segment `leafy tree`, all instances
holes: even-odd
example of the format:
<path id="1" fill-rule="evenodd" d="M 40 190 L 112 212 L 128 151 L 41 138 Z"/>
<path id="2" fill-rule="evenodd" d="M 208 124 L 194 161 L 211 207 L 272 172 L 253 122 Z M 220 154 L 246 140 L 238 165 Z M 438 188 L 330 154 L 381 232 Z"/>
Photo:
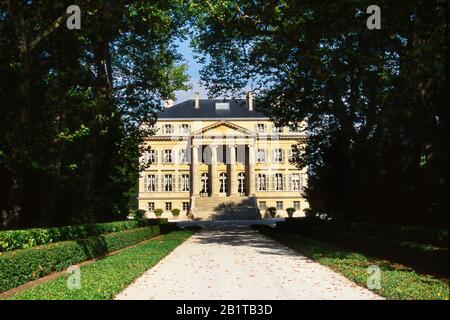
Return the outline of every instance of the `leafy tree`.
<path id="1" fill-rule="evenodd" d="M 82 30 L 68 30 L 65 25 L 70 1 L 20 1 L 2 0 L 0 4 L 0 154 L 0 211 L 10 226 L 21 226 L 69 223 L 73 221 L 120 219 L 128 214 L 129 193 L 136 183 L 139 171 L 146 164 L 139 164 L 139 145 L 151 132 L 139 124 L 154 121 L 162 98 L 172 97 L 175 90 L 186 89 L 186 68 L 176 50 L 175 41 L 184 34 L 185 16 L 182 1 L 81 0 L 76 3 L 82 10 Z"/>
<path id="2" fill-rule="evenodd" d="M 406 1 L 379 1 L 382 19 L 380 30 L 369 30 L 366 26 L 368 1 L 325 2 L 308 0 L 259 1 L 229 0 L 194 1 L 191 5 L 192 19 L 197 29 L 193 42 L 200 60 L 207 64 L 202 71 L 202 82 L 214 96 L 221 94 L 238 95 L 249 82 L 256 91 L 258 108 L 273 118 L 278 125 L 290 125 L 307 118 L 309 142 L 296 160 L 300 167 L 309 166 L 309 186 L 304 192 L 315 211 L 348 220 L 365 220 L 389 223 L 446 225 L 446 109 L 448 70 L 448 44 L 445 40 L 447 14 L 445 1 L 436 0 Z"/>

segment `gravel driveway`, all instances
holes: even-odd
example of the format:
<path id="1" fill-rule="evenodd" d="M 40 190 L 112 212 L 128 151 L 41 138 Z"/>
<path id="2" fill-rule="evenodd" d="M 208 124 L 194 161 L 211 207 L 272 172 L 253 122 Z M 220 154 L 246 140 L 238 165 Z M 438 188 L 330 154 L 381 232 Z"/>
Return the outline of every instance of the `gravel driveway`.
<path id="1" fill-rule="evenodd" d="M 156 265 L 145 273 L 121 293 L 115 299 L 172 299 L 176 300 L 217 299 L 247 299 L 262 300 L 285 299 L 380 299 L 380 297 L 370 291 L 355 284 L 341 275 L 272 240 L 249 228 L 231 227 L 206 228 L 189 239 Z"/>

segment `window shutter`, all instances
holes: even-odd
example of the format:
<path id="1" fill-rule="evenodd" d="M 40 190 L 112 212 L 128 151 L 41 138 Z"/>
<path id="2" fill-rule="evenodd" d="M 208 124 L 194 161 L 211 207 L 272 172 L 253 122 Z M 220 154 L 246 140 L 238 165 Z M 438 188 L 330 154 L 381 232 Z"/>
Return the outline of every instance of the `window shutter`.
<path id="1" fill-rule="evenodd" d="M 292 176 L 292 174 L 288 174 L 288 190 L 286 191 L 293 191 Z"/>
<path id="2" fill-rule="evenodd" d="M 144 178 L 144 185 L 143 190 L 144 192 L 147 191 L 147 187 L 148 189 L 147 185 L 148 183 L 147 178 L 148 180 L 147 175 L 145 175 Z"/>
<path id="3" fill-rule="evenodd" d="M 268 158 L 269 153 L 267 149 L 264 149 L 264 163 L 270 163 L 270 161 L 269 156 Z"/>
<path id="4" fill-rule="evenodd" d="M 276 178 L 275 174 L 272 174 L 272 181 L 271 190 L 274 191 L 276 190 Z"/>
<path id="5" fill-rule="evenodd" d="M 286 160 L 285 154 L 285 150 L 283 148 L 282 151 L 282 162 L 285 162 Z"/>
<path id="6" fill-rule="evenodd" d="M 282 181 L 283 179 L 282 183 L 282 187 L 284 191 L 287 190 L 287 183 L 286 174 L 282 174 Z"/>
<path id="7" fill-rule="evenodd" d="M 184 175 L 180 174 L 178 176 L 178 190 L 176 191 L 182 191 L 182 176 Z"/>
<path id="8" fill-rule="evenodd" d="M 154 177 L 155 177 L 154 180 L 154 187 L 156 192 L 160 191 L 159 190 L 158 179 L 158 174 L 155 174 Z"/>

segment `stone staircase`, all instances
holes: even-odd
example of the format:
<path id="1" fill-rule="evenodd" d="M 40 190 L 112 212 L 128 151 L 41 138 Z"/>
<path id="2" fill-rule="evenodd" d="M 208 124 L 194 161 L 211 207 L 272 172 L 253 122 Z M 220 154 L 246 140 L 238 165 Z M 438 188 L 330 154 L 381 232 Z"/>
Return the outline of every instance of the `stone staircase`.
<path id="1" fill-rule="evenodd" d="M 260 217 L 255 206 L 255 198 L 251 197 L 229 196 L 230 197 L 213 196 L 209 197 L 195 197 L 194 217 L 195 219 L 208 220 L 253 220 L 260 219 Z"/>

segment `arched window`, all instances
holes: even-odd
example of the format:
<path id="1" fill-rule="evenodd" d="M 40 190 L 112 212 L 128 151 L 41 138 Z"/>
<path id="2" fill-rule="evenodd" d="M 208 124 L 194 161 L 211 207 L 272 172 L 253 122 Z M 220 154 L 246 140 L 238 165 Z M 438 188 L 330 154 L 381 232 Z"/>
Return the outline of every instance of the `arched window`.
<path id="1" fill-rule="evenodd" d="M 208 173 L 203 173 L 201 176 L 201 192 L 200 192 L 202 196 L 207 196 L 209 192 L 208 183 L 209 177 Z"/>
<path id="2" fill-rule="evenodd" d="M 228 192 L 227 179 L 227 174 L 225 173 L 221 173 L 219 176 L 220 185 L 219 192 L 220 193 L 226 193 Z"/>
<path id="3" fill-rule="evenodd" d="M 244 196 L 245 196 L 246 192 L 246 180 L 245 173 L 242 173 L 242 172 L 238 174 L 238 191 L 239 195 Z"/>

